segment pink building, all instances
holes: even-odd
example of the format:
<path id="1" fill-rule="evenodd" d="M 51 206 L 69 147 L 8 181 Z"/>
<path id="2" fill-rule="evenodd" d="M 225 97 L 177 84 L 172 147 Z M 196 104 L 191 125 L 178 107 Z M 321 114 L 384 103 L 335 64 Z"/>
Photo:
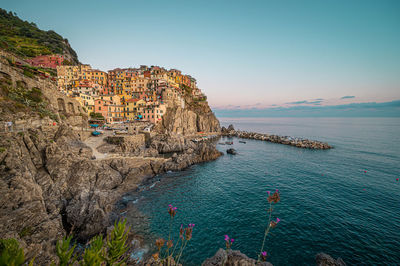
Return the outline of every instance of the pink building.
<path id="1" fill-rule="evenodd" d="M 158 105 L 154 105 L 148 106 L 143 110 L 142 120 L 144 121 L 148 121 L 152 123 L 156 124 L 162 121 L 162 118 L 166 111 L 166 105 L 162 104 Z"/>
<path id="2" fill-rule="evenodd" d="M 34 66 L 42 67 L 47 68 L 51 68 L 55 69 L 62 64 L 64 60 L 64 56 L 55 54 L 56 55 L 44 55 L 38 56 L 34 58 L 26 60 L 28 63 Z"/>
<path id="3" fill-rule="evenodd" d="M 108 101 L 99 98 L 94 101 L 94 112 L 102 114 L 102 115 L 106 120 L 108 116 Z"/>

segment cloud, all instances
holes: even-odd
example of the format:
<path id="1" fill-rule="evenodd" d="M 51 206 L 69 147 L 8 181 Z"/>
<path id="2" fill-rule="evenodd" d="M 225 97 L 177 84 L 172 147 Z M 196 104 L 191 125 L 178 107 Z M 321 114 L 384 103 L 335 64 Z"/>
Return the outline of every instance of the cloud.
<path id="1" fill-rule="evenodd" d="M 289 102 L 285 104 L 304 104 L 308 102 L 306 101 L 297 101 L 295 102 Z"/>
<path id="2" fill-rule="evenodd" d="M 356 103 L 337 105 L 321 105 L 319 102 L 312 105 L 297 105 L 285 107 L 280 106 L 260 109 L 237 109 L 233 110 L 223 109 L 216 109 L 215 112 L 218 117 L 400 117 L 400 100 L 378 103 L 376 102 Z"/>
<path id="3" fill-rule="evenodd" d="M 354 96 L 344 96 L 339 99 L 351 99 L 356 97 Z"/>
<path id="4" fill-rule="evenodd" d="M 323 100 L 324 99 L 317 99 L 313 101 L 309 101 L 305 100 L 301 101 L 289 102 L 285 104 L 296 105 L 305 104 L 312 105 L 316 105 L 320 104 Z"/>

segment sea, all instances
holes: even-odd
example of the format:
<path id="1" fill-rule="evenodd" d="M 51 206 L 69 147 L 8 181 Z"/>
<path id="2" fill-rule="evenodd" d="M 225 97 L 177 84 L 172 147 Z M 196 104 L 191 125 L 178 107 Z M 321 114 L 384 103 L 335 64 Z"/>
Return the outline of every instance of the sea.
<path id="1" fill-rule="evenodd" d="M 275 265 L 315 265 L 315 255 L 321 251 L 335 258 L 340 257 L 349 265 L 400 265 L 400 180 L 400 126 L 400 118 L 219 118 L 223 126 L 234 125 L 235 129 L 286 136 L 299 137 L 327 142 L 335 148 L 328 150 L 312 150 L 254 140 L 246 140 L 241 144 L 237 138 L 222 139 L 218 142 L 233 141 L 233 145 L 216 145 L 224 155 L 217 160 L 192 166 L 183 171 L 167 173 L 156 177 L 151 184 L 143 187 L 140 192 L 128 193 L 123 200 L 132 202 L 126 215 L 134 230 L 147 236 L 149 253 L 154 249 L 153 241 L 157 238 L 169 239 L 170 218 L 167 211 L 169 203 L 177 207 L 177 213 L 171 226 L 171 236 L 176 242 L 181 225 L 195 224 L 192 237 L 183 253 L 181 261 L 184 265 L 200 265 L 205 259 L 213 256 L 219 248 L 225 248 L 224 234 L 234 239 L 232 250 L 238 250 L 252 258 L 256 258 L 260 251 L 265 229 L 268 223 L 268 212 L 267 191 L 279 190 L 281 201 L 274 205 L 272 219 L 280 218 L 280 222 L 268 234 L 264 249 L 268 254 L 268 261 Z M 238 155 L 226 154 L 228 148 L 236 148 Z"/>

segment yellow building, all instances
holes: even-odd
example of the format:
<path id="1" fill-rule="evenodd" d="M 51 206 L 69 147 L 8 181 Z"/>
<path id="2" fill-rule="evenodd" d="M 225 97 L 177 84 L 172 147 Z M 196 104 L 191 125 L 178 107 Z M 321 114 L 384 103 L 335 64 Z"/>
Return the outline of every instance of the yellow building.
<path id="1" fill-rule="evenodd" d="M 143 109 L 146 105 L 146 102 L 142 99 L 129 99 L 125 102 L 124 115 L 128 120 L 132 120 L 136 119 L 139 114 L 140 116 L 143 111 Z"/>
<path id="2" fill-rule="evenodd" d="M 86 111 L 87 115 L 90 115 L 91 112 L 94 112 L 94 97 L 81 93 L 80 92 L 79 96 L 75 96 L 71 97 L 73 98 L 79 102 L 83 108 L 82 109 Z"/>
<path id="3" fill-rule="evenodd" d="M 95 69 L 91 69 L 83 72 L 82 77 L 83 80 L 90 80 L 95 83 L 103 86 L 107 86 L 108 82 L 108 77 L 106 72 L 99 70 Z"/>
<path id="4" fill-rule="evenodd" d="M 131 80 L 131 88 L 132 92 L 142 92 L 147 90 L 147 84 L 148 84 L 150 80 L 149 78 L 141 77 L 137 77 Z"/>
<path id="5" fill-rule="evenodd" d="M 67 93 L 70 89 L 71 87 L 75 85 L 75 81 L 82 79 L 83 73 L 83 72 L 87 71 L 91 69 L 90 65 L 80 65 L 74 66 L 70 65 L 66 65 L 64 66 L 57 66 L 57 83 L 59 90 L 64 92 Z"/>

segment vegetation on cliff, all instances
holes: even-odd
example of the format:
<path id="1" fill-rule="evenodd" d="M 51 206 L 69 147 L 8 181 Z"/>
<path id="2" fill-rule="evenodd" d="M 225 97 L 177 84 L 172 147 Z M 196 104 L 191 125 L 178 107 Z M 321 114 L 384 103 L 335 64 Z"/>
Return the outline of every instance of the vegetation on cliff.
<path id="1" fill-rule="evenodd" d="M 12 81 L 6 77 L 2 76 L 4 77 L 0 77 L 0 100 L 2 107 L 0 109 L 0 113 L 3 112 L 10 114 L 10 113 L 21 112 L 21 111 L 26 113 L 39 115 L 41 118 L 45 117 L 49 117 L 54 120 L 58 120 L 56 114 L 49 109 L 47 100 L 44 97 L 41 89 L 35 87 L 30 89 L 22 82 L 17 82 L 15 86 L 12 86 Z"/>
<path id="2" fill-rule="evenodd" d="M 0 47 L 17 55 L 24 57 L 35 57 L 39 55 L 56 54 L 66 54 L 72 60 L 68 63 L 79 63 L 78 58 L 76 53 L 70 46 L 67 39 L 64 38 L 52 30 L 45 31 L 38 28 L 35 23 L 21 20 L 15 13 L 6 11 L 6 10 L 0 8 Z"/>
<path id="3" fill-rule="evenodd" d="M 130 229 L 126 227 L 126 220 L 114 223 L 114 228 L 105 240 L 102 235 L 98 235 L 92 238 L 87 244 L 83 252 L 75 250 L 77 245 L 73 242 L 72 236 L 65 237 L 61 240 L 57 241 L 56 248 L 56 254 L 58 258 L 58 265 L 62 266 L 73 265 L 76 263 L 83 266 L 116 265 L 125 265 L 125 262 L 129 256 L 127 253 L 128 247 L 127 242 L 128 234 Z M 23 249 L 19 247 L 19 244 L 17 240 L 11 238 L 9 239 L 0 239 L 0 265 L 11 266 L 15 266 L 24 265 L 25 257 Z M 28 265 L 33 265 L 35 259 L 32 259 Z M 53 261 L 51 265 L 56 265 Z"/>

